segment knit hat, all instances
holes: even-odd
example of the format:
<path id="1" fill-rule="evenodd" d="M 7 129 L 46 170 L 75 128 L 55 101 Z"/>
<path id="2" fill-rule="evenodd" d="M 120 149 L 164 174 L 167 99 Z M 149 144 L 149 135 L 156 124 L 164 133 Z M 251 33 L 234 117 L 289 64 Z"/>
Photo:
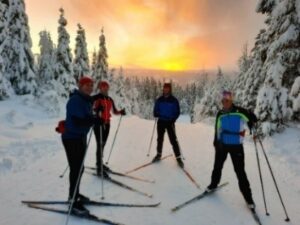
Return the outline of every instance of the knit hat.
<path id="1" fill-rule="evenodd" d="M 108 82 L 104 81 L 100 81 L 98 85 L 99 90 L 100 89 L 106 87 L 110 88 L 109 87 L 109 86 Z"/>
<path id="2" fill-rule="evenodd" d="M 89 83 L 94 83 L 93 79 L 89 76 L 84 76 L 80 78 L 78 83 L 80 87 L 81 86 L 85 85 Z"/>
<path id="3" fill-rule="evenodd" d="M 172 87 L 171 83 L 164 83 L 163 88 L 168 88 L 172 89 Z"/>
<path id="4" fill-rule="evenodd" d="M 233 93 L 230 91 L 225 91 L 227 90 L 223 91 L 222 96 L 222 100 L 226 100 L 224 99 L 228 100 L 233 101 Z"/>

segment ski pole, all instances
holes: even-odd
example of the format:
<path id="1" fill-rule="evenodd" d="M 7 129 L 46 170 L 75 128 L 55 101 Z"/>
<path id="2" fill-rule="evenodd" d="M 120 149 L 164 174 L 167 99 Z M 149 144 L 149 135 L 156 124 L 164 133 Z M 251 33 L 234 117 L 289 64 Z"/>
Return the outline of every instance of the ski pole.
<path id="1" fill-rule="evenodd" d="M 93 129 L 91 129 L 88 140 L 85 151 L 83 159 L 81 164 L 79 173 L 78 175 L 76 184 L 74 192 L 70 203 L 67 216 L 66 220 L 65 225 L 68 225 L 69 219 L 72 209 L 72 208 L 74 204 L 77 190 L 78 190 L 80 178 L 84 168 L 84 163 L 87 153 L 87 149 L 88 151 L 89 145 L 91 140 L 92 132 Z"/>
<path id="2" fill-rule="evenodd" d="M 113 150 L 115 143 L 118 132 L 120 127 L 121 121 L 123 116 L 121 114 L 118 124 L 117 129 L 114 136 L 113 143 L 112 143 L 108 159 L 107 158 L 106 164 L 108 164 Z"/>
<path id="3" fill-rule="evenodd" d="M 102 129 L 102 125 L 100 125 L 100 133 L 99 131 L 100 139 L 100 144 L 101 160 L 101 191 L 102 195 L 101 199 L 103 200 L 105 199 L 104 194 L 104 172 L 103 157 L 103 141 L 102 137 L 103 137 L 102 133 L 103 133 Z"/>
<path id="4" fill-rule="evenodd" d="M 154 136 L 156 124 L 157 124 L 157 118 L 155 118 L 155 120 L 152 133 L 149 146 L 147 156 L 148 158 L 150 155 L 151 148 Z"/>
<path id="5" fill-rule="evenodd" d="M 261 140 L 262 139 L 258 138 L 262 150 L 268 166 L 275 186 L 279 197 L 283 208 L 285 213 L 286 217 L 285 221 L 288 222 L 290 221 L 290 218 L 289 217 L 285 206 L 277 184 L 274 174 L 272 169 L 267 155 Z"/>
<path id="6" fill-rule="evenodd" d="M 261 185 L 262 192 L 264 204 L 266 215 L 268 216 L 270 215 L 267 209 L 266 199 L 265 194 L 264 185 L 262 175 L 260 161 L 257 145 L 257 143 L 255 135 L 253 135 L 253 139 L 255 147 L 257 162 L 259 174 Z"/>
<path id="7" fill-rule="evenodd" d="M 69 166 L 68 164 L 64 171 L 60 176 L 59 174 L 59 178 L 63 178 L 65 174 L 69 168 Z"/>

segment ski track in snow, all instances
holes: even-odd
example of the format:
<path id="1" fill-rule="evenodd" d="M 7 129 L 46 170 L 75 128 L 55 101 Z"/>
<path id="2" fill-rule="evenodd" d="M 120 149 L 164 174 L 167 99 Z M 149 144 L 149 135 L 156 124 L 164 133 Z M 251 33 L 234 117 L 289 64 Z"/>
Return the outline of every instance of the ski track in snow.
<path id="1" fill-rule="evenodd" d="M 157 180 L 155 184 L 149 184 L 115 176 L 113 177 L 129 185 L 146 192 L 154 194 L 154 198 L 150 199 L 122 189 L 107 182 L 104 182 L 106 201 L 115 202 L 149 203 L 161 201 L 161 205 L 155 209 L 87 207 L 97 216 L 132 225 L 180 225 L 184 224 L 195 225 L 201 224 L 210 225 L 220 224 L 225 225 L 251 225 L 255 223 L 241 196 L 229 156 L 224 167 L 222 181 L 231 183 L 213 195 L 192 204 L 175 213 L 170 212 L 171 208 L 202 192 L 209 182 L 214 158 L 214 150 L 212 146 L 213 132 L 213 127 L 210 119 L 198 124 L 188 124 L 188 117 L 181 117 L 176 126 L 178 137 L 185 159 L 186 168 L 200 184 L 202 190 L 198 190 L 178 167 L 174 158 L 167 159 L 158 164 L 139 170 L 131 175 Z M 54 132 L 54 127 L 60 118 L 50 119 L 37 107 L 23 105 L 16 99 L 0 102 L 0 190 L 1 194 L 0 215 L 0 225 L 13 225 L 64 224 L 65 216 L 53 213 L 30 209 L 20 203 L 21 200 L 63 200 L 67 198 L 68 182 L 68 175 L 60 180 L 59 176 L 65 168 L 67 163 L 59 135 Z M 290 225 L 300 225 L 300 152 L 300 126 L 293 128 L 288 128 L 285 132 L 266 139 L 264 143 L 291 219 Z M 111 157 L 110 165 L 114 170 L 123 172 L 149 161 L 155 154 L 155 136 L 150 158 L 146 157 L 154 121 L 146 121 L 133 116 L 125 118 L 121 125 L 115 147 Z M 278 225 L 287 224 L 275 189 L 262 154 L 260 153 L 270 217 L 265 217 L 258 174 L 254 145 L 248 137 L 245 144 L 246 168 L 257 206 L 257 210 L 264 225 Z M 101 181 L 97 178 L 84 173 L 81 186 L 81 192 L 96 200 L 101 200 Z M 93 166 L 95 162 L 95 141 L 93 136 L 85 164 Z M 116 127 L 118 118 L 113 117 L 111 132 L 105 152 L 107 158 Z M 71 218 L 69 224 L 97 224 L 81 219 Z M 166 135 L 163 154 L 173 153 Z M 56 206 L 62 208 L 66 206 Z"/>

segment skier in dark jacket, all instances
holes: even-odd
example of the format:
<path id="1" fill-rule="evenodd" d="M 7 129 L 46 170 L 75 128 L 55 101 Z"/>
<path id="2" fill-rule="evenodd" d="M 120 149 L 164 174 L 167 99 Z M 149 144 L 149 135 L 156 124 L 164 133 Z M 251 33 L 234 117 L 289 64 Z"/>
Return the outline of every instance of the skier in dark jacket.
<path id="1" fill-rule="evenodd" d="M 223 166 L 228 154 L 230 154 L 234 168 L 235 172 L 237 176 L 240 190 L 243 195 L 245 200 L 250 208 L 255 208 L 255 205 L 252 196 L 251 188 L 245 171 L 244 158 L 243 140 L 246 132 L 245 125 L 247 124 L 251 132 L 253 126 L 257 121 L 255 114 L 233 104 L 233 97 L 232 93 L 228 91 L 224 91 L 222 99 L 223 109 L 218 112 L 217 115 L 215 125 L 215 135 L 213 144 L 215 148 L 215 158 L 214 167 L 211 178 L 211 184 L 207 187 L 207 191 L 209 192 L 216 188 L 220 182 L 222 171 Z"/>
<path id="2" fill-rule="evenodd" d="M 181 155 L 180 149 L 176 134 L 175 127 L 175 123 L 178 118 L 180 114 L 180 108 L 178 100 L 172 95 L 172 87 L 170 83 L 165 83 L 163 89 L 163 95 L 156 100 L 154 108 L 154 118 L 158 118 L 157 127 L 157 135 L 158 133 L 157 142 L 157 155 L 154 157 L 153 162 L 160 161 L 162 153 L 163 144 L 165 131 L 168 133 L 169 139 L 171 143 L 179 166 L 183 168 L 184 164 L 182 160 Z"/>
<path id="3" fill-rule="evenodd" d="M 116 115 L 126 115 L 125 109 L 119 110 L 117 109 L 113 100 L 108 94 L 109 90 L 109 84 L 105 81 L 101 81 L 98 86 L 100 91 L 100 93 L 94 96 L 93 95 L 94 103 L 94 110 L 97 116 L 100 120 L 101 121 L 99 125 L 100 126 L 94 126 L 94 131 L 97 144 L 96 157 L 97 174 L 102 176 L 102 169 L 101 171 L 102 166 L 103 158 L 102 154 L 107 141 L 109 135 L 110 127 L 111 111 Z M 103 165 L 104 170 L 103 173 L 104 177 L 109 177 L 107 173 L 109 170 L 108 166 Z M 102 137 L 100 137 L 100 130 L 101 128 Z M 101 143 L 102 141 L 102 145 L 101 147 Z"/>
<path id="4" fill-rule="evenodd" d="M 87 214 L 90 212 L 82 205 L 81 201 L 88 200 L 88 198 L 80 194 L 79 191 L 80 182 L 82 174 L 80 171 L 84 158 L 87 148 L 87 135 L 91 127 L 97 120 L 93 117 L 92 106 L 92 99 L 90 96 L 93 90 L 93 80 L 89 77 L 85 76 L 80 79 L 78 84 L 79 90 L 76 90 L 71 94 L 66 107 L 66 115 L 65 126 L 64 131 L 62 135 L 62 141 L 65 149 L 70 170 L 69 183 L 70 181 L 69 192 L 69 199 L 70 201 L 75 194 L 75 201 L 73 205 L 72 212 L 79 214 Z M 79 182 L 77 188 L 76 187 L 77 182 Z"/>

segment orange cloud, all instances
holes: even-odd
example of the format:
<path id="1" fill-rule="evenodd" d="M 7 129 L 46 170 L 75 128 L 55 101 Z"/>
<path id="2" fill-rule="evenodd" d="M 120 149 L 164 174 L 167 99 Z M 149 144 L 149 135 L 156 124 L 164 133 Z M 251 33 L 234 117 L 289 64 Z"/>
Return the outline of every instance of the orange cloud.
<path id="1" fill-rule="evenodd" d="M 49 1 L 31 0 L 26 1 L 34 44 L 34 51 L 38 51 L 37 45 L 38 41 L 37 33 L 45 28 L 51 31 L 55 42 L 59 7 L 64 6 L 69 23 L 68 28 L 72 37 L 72 45 L 74 46 L 74 37 L 76 30 L 76 25 L 79 21 L 86 30 L 87 34 L 89 50 L 91 53 L 98 44 L 98 38 L 102 25 L 105 29 L 109 54 L 109 63 L 115 65 L 122 65 L 126 67 L 142 67 L 160 69 L 172 69 L 176 70 L 185 69 L 213 68 L 219 65 L 229 68 L 234 68 L 244 42 L 253 40 L 259 28 L 262 24 L 262 18 L 254 13 L 256 0 L 188 0 L 184 1 L 178 0 L 100 0 L 53 0 Z"/>

